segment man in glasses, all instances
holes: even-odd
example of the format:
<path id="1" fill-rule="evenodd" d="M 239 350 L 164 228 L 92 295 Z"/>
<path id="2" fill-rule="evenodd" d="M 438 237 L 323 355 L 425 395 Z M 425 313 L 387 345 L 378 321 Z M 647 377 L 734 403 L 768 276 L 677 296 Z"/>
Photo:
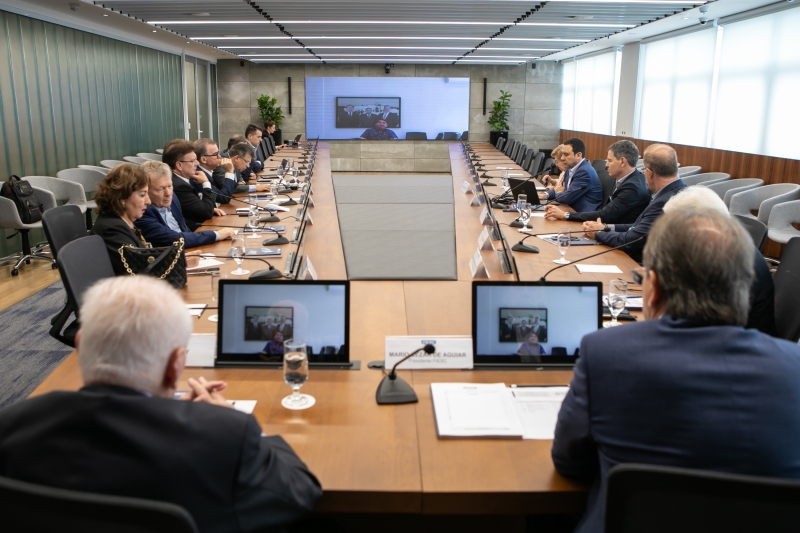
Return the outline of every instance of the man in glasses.
<path id="1" fill-rule="evenodd" d="M 754 329 L 745 329 L 754 274 L 754 247 L 751 238 L 734 219 L 712 209 L 678 209 L 662 215 L 651 228 L 643 255 L 643 268 L 635 270 L 634 281 L 642 285 L 644 321 L 592 333 L 583 337 L 572 383 L 559 413 L 552 450 L 555 470 L 567 477 L 593 483 L 586 512 L 576 532 L 603 532 L 607 479 L 610 468 L 622 463 L 641 463 L 773 477 L 800 478 L 800 373 L 800 345 L 768 336 Z"/>
<path id="2" fill-rule="evenodd" d="M 183 214 L 189 229 L 194 230 L 204 221 L 215 216 L 221 216 L 225 213 L 216 207 L 216 195 L 206 174 L 196 169 L 198 162 L 193 144 L 187 140 L 177 139 L 168 143 L 162 156 L 162 161 L 170 167 L 172 175 L 173 192 L 180 202 Z"/>

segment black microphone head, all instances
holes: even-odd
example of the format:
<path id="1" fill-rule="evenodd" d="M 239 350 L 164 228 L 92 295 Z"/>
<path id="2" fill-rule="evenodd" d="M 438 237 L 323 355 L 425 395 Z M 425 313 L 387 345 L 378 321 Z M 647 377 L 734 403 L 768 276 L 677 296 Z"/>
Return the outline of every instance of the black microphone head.
<path id="1" fill-rule="evenodd" d="M 424 347 L 424 349 L 425 353 L 429 354 L 433 354 L 435 351 L 435 346 L 431 344 L 426 344 Z"/>

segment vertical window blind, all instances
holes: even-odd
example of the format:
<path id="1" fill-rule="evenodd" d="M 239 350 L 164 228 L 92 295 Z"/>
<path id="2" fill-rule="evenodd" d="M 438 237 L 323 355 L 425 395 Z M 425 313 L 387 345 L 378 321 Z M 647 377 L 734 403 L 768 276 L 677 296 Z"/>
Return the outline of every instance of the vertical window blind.
<path id="1" fill-rule="evenodd" d="M 619 87 L 619 51 L 611 52 L 565 63 L 563 72 L 561 125 L 563 129 L 567 129 L 609 135 L 613 134 L 616 120 L 617 98 Z"/>

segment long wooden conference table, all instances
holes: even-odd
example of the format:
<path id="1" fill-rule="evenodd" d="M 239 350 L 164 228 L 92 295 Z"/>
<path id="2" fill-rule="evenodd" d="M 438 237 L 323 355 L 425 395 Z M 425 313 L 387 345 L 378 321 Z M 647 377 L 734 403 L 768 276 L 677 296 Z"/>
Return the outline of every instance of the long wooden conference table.
<path id="1" fill-rule="evenodd" d="M 254 413 L 266 434 L 281 434 L 318 477 L 325 491 L 316 511 L 330 513 L 386 513 L 440 515 L 503 515 L 511 519 L 538 513 L 582 512 L 588 487 L 561 477 L 554 469 L 550 456 L 551 440 L 439 439 L 436 433 L 429 386 L 431 382 L 454 382 L 540 384 L 569 384 L 572 371 L 400 371 L 419 396 L 419 404 L 377 405 L 374 395 L 383 374 L 367 368 L 366 362 L 383 359 L 386 335 L 471 335 L 471 275 L 469 264 L 484 226 L 479 219 L 480 207 L 469 206 L 470 196 L 459 192 L 464 180 L 472 183 L 460 144 L 452 143 L 450 149 L 454 193 L 458 281 L 351 281 L 350 358 L 362 361 L 361 370 L 313 370 L 302 391 L 316 397 L 316 406 L 304 411 L 287 411 L 279 403 L 291 390 L 284 384 L 281 369 L 186 368 L 181 385 L 185 388 L 188 376 L 227 381 L 226 398 L 258 400 Z M 305 253 L 311 258 L 319 279 L 347 280 L 327 144 L 319 143 L 312 181 L 314 207 L 309 209 L 315 223 L 306 229 Z M 553 272 L 547 279 L 601 281 L 607 291 L 609 280 L 621 277 L 630 281 L 630 270 L 637 265 L 625 253 L 615 251 L 590 260 L 593 264 L 616 264 L 625 274 L 579 274 L 572 265 Z M 520 280 L 538 280 L 559 256 L 558 247 L 539 241 L 540 254 L 514 253 Z M 31 395 L 57 390 L 75 390 L 81 386 L 76 353 L 71 354 Z M 192 276 L 183 292 L 187 303 L 210 303 L 212 294 L 209 276 Z M 472 143 L 477 153 L 483 155 L 487 170 L 511 162 L 488 144 Z M 495 251 L 481 251 L 491 280 L 514 280 L 514 274 L 504 274 Z M 580 224 L 536 218 L 530 219 L 533 232 L 556 232 L 563 228 L 580 229 Z M 207 310 L 195 323 L 195 333 L 216 333 L 216 325 L 207 319 L 216 310 Z M 605 246 L 571 247 L 566 258 L 573 260 L 601 251 Z M 215 218 L 208 223 L 242 226 L 247 220 L 234 215 Z M 224 256 L 231 241 L 224 241 L 198 249 Z M 506 239 L 513 245 L 526 235 L 502 224 Z M 291 245 L 284 245 L 283 257 L 270 261 L 281 272 Z M 243 267 L 252 271 L 265 268 L 263 263 L 245 259 Z M 506 225 L 516 216 L 495 209 L 499 221 Z M 299 150 L 284 149 L 276 157 L 299 156 Z M 236 267 L 231 260 L 220 266 L 224 276 Z M 292 218 L 274 224 L 286 224 L 288 236 L 297 222 Z M 506 522 L 512 531 L 524 523 L 524 519 Z M 233 213 L 236 201 L 222 208 Z M 501 190 L 500 186 L 487 189 L 492 195 Z"/>

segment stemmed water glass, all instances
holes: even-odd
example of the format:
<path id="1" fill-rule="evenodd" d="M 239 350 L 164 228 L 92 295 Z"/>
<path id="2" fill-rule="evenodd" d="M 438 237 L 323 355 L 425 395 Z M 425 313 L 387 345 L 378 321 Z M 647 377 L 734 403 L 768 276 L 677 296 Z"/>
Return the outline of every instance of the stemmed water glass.
<path id="1" fill-rule="evenodd" d="M 525 202 L 524 204 L 518 206 L 519 213 L 520 213 L 519 217 L 523 224 L 522 230 L 524 231 L 528 229 L 528 222 L 531 218 L 532 208 L 530 203 Z"/>
<path id="2" fill-rule="evenodd" d="M 558 234 L 556 238 L 560 255 L 561 255 L 560 259 L 555 260 L 552 262 L 559 264 L 568 264 L 571 262 L 565 259 L 566 252 L 569 248 L 571 240 L 571 233 L 569 229 L 563 230 Z"/>
<path id="3" fill-rule="evenodd" d="M 608 307 L 612 317 L 612 321 L 605 326 L 608 327 L 614 327 L 620 325 L 617 318 L 621 312 L 625 309 L 627 301 L 627 281 L 618 279 L 610 281 L 608 296 Z"/>
<path id="4" fill-rule="evenodd" d="M 231 254 L 238 266 L 238 268 L 230 273 L 233 275 L 242 275 L 249 274 L 249 270 L 245 270 L 241 268 L 246 248 L 244 236 L 237 233 L 237 234 L 232 237 L 231 242 Z"/>
<path id="5" fill-rule="evenodd" d="M 309 379 L 307 349 L 305 342 L 301 340 L 291 339 L 284 341 L 284 354 L 283 363 L 284 381 L 292 387 L 292 394 L 284 398 L 281 403 L 285 408 L 293 410 L 299 410 L 306 409 L 314 405 L 315 401 L 314 397 L 306 394 L 300 394 L 299 389 Z"/>
<path id="6" fill-rule="evenodd" d="M 223 277 L 220 272 L 218 271 L 210 271 L 211 287 L 211 298 L 212 306 L 218 307 L 219 303 L 219 282 Z M 218 322 L 218 314 L 213 314 L 208 317 L 208 321 L 214 322 Z M 223 276 L 227 279 L 227 275 Z"/>

